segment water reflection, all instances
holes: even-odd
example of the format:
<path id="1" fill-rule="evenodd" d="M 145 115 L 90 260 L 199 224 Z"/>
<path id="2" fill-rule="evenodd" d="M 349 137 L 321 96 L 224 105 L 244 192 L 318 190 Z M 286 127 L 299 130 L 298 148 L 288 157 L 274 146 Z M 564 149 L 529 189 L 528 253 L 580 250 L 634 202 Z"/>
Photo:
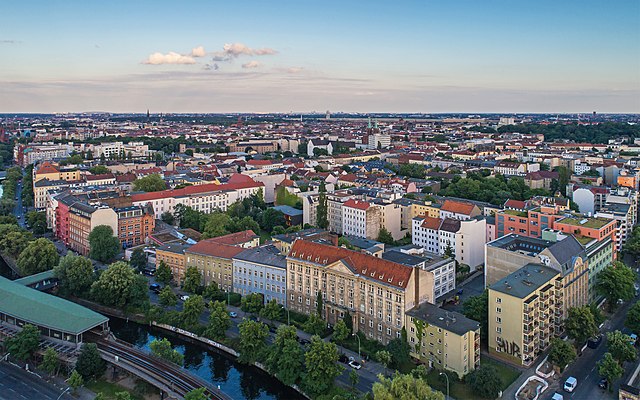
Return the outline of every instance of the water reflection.
<path id="1" fill-rule="evenodd" d="M 205 349 L 198 345 L 190 343 L 170 333 L 148 326 L 111 318 L 110 323 L 112 332 L 120 339 L 128 342 L 139 348 L 149 350 L 149 343 L 156 338 L 168 338 L 184 356 L 185 368 L 206 380 L 220 386 L 221 390 L 234 399 L 259 400 L 280 399 L 304 399 L 297 392 L 281 383 L 276 379 L 256 368 L 240 364 L 227 354 Z"/>

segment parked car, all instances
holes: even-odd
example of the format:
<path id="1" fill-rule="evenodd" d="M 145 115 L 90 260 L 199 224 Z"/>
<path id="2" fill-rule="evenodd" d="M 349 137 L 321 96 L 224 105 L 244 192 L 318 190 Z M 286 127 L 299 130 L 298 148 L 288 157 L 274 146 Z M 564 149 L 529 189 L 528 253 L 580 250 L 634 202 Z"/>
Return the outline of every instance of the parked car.
<path id="1" fill-rule="evenodd" d="M 598 386 L 602 389 L 607 389 L 608 387 L 608 382 L 606 378 L 603 378 L 599 381 Z"/>
<path id="2" fill-rule="evenodd" d="M 570 376 L 565 382 L 563 387 L 565 391 L 572 393 L 575 389 L 577 386 L 577 379 L 574 377 Z"/>
<path id="3" fill-rule="evenodd" d="M 149 285 L 149 290 L 154 291 L 152 292 L 159 293 L 161 290 L 161 286 L 159 284 L 155 283 Z"/>
<path id="4" fill-rule="evenodd" d="M 598 347 L 602 341 L 602 335 L 598 335 L 594 337 L 593 337 L 588 340 L 587 345 L 588 347 L 594 349 Z"/>
<path id="5" fill-rule="evenodd" d="M 552 400 L 563 400 L 563 395 L 556 392 L 555 392 L 551 399 Z"/>
<path id="6" fill-rule="evenodd" d="M 270 332 L 272 333 L 276 333 L 277 331 L 277 327 L 273 325 L 268 325 L 269 329 Z"/>
<path id="7" fill-rule="evenodd" d="M 180 298 L 182 301 L 185 301 L 189 299 L 191 297 L 188 295 L 181 295 Z"/>
<path id="8" fill-rule="evenodd" d="M 309 340 L 302 338 L 298 337 L 298 341 L 301 345 L 305 346 L 311 343 Z"/>
<path id="9" fill-rule="evenodd" d="M 356 361 L 351 361 L 347 364 L 352 368 L 358 370 L 362 368 L 361 364 Z"/>
<path id="10" fill-rule="evenodd" d="M 341 354 L 338 361 L 345 364 L 348 364 L 350 360 L 349 359 L 345 354 Z"/>
<path id="11" fill-rule="evenodd" d="M 238 315 L 237 313 L 232 311 L 233 312 L 229 312 L 229 316 L 232 318 L 236 318 Z"/>
<path id="12" fill-rule="evenodd" d="M 635 334 L 631 334 L 629 335 L 630 339 L 629 343 L 633 346 L 635 346 L 637 342 L 638 338 L 639 337 Z"/>

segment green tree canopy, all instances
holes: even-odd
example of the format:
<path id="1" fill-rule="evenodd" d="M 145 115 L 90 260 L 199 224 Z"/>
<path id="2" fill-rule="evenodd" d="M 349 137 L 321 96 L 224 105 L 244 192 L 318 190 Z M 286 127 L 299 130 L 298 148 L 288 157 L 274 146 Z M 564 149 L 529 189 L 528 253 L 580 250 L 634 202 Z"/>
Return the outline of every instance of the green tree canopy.
<path id="1" fill-rule="evenodd" d="M 614 382 L 623 376 L 624 370 L 618 363 L 614 358 L 611 353 L 606 352 L 603 357 L 598 363 L 598 371 L 599 375 L 606 379 L 609 384 L 608 387 L 610 392 L 612 390 L 613 382 Z"/>
<path id="2" fill-rule="evenodd" d="M 395 241 L 394 241 L 393 237 L 389 231 L 383 226 L 382 228 L 381 226 L 377 239 L 377 241 L 384 243 L 388 245 L 393 245 Z"/>
<path id="3" fill-rule="evenodd" d="M 622 366 L 628 361 L 634 361 L 637 357 L 637 353 L 630 337 L 618 330 L 611 332 L 607 332 L 607 342 L 608 350 L 616 361 Z"/>
<path id="4" fill-rule="evenodd" d="M 156 356 L 170 362 L 181 366 L 183 365 L 184 357 L 181 353 L 174 349 L 173 348 L 171 342 L 165 338 L 160 339 L 154 339 L 150 344 L 151 353 Z"/>
<path id="5" fill-rule="evenodd" d="M 287 385 L 295 384 L 302 374 L 304 365 L 304 356 L 303 351 L 297 340 L 297 335 L 295 327 L 284 325 L 278 327 L 274 342 L 267 359 L 267 365 L 270 371 L 280 380 Z"/>
<path id="6" fill-rule="evenodd" d="M 260 312 L 264 305 L 263 302 L 263 295 L 260 293 L 252 293 L 245 296 L 241 299 L 241 308 L 244 312 L 255 313 Z"/>
<path id="7" fill-rule="evenodd" d="M 324 393 L 333 386 L 335 378 L 340 375 L 344 368 L 337 364 L 339 356 L 338 349 L 336 345 L 332 343 L 323 341 L 319 336 L 315 335 L 311 337 L 311 342 L 305 355 L 305 360 L 306 372 L 303 379 L 303 385 L 306 391 L 311 394 L 319 394 Z"/>
<path id="8" fill-rule="evenodd" d="M 498 393 L 502 390 L 502 383 L 499 375 L 495 367 L 491 365 L 481 365 L 480 367 L 474 370 L 466 376 L 465 380 L 470 384 L 474 392 L 480 397 L 488 399 L 494 399 L 498 397 Z"/>
<path id="9" fill-rule="evenodd" d="M 102 376 L 106 370 L 106 364 L 101 358 L 95 343 L 83 343 L 80 354 L 78 357 L 75 367 L 82 377 L 86 380 L 96 379 Z"/>
<path id="10" fill-rule="evenodd" d="M 76 370 L 74 369 L 71 374 L 67 382 L 72 389 L 73 393 L 74 392 L 84 384 L 84 380 L 80 373 Z"/>
<path id="11" fill-rule="evenodd" d="M 268 327 L 263 323 L 255 321 L 249 319 L 245 319 L 238 325 L 240 334 L 239 356 L 238 361 L 245 363 L 253 363 L 261 357 L 266 346 L 265 341 L 268 335 Z"/>
<path id="12" fill-rule="evenodd" d="M 89 171 L 92 174 L 96 175 L 103 174 L 107 174 L 111 172 L 106 166 L 102 165 L 97 165 L 90 168 Z"/>
<path id="13" fill-rule="evenodd" d="M 636 302 L 629 310 L 627 314 L 625 322 L 625 326 L 630 329 L 635 333 L 640 333 L 640 302 Z"/>
<path id="14" fill-rule="evenodd" d="M 147 267 L 147 258 L 145 253 L 142 248 L 136 248 L 132 253 L 130 260 L 130 265 L 137 270 L 141 272 Z"/>
<path id="15" fill-rule="evenodd" d="M 172 281 L 173 277 L 172 271 L 171 271 L 170 267 L 166 265 L 165 261 L 160 261 L 160 262 L 156 270 L 155 277 L 156 281 L 165 285 L 167 285 Z"/>
<path id="16" fill-rule="evenodd" d="M 203 297 L 199 295 L 191 295 L 188 299 L 184 301 L 181 316 L 183 326 L 187 329 L 191 329 L 199 324 L 200 318 L 205 309 L 205 305 Z"/>
<path id="17" fill-rule="evenodd" d="M 133 191 L 154 192 L 161 191 L 167 189 L 166 184 L 162 178 L 159 174 L 153 174 L 140 178 L 136 179 L 133 183 Z"/>
<path id="18" fill-rule="evenodd" d="M 636 273 L 622 262 L 617 261 L 603 270 L 596 276 L 596 291 L 607 299 L 608 304 L 611 310 L 615 308 L 619 299 L 626 300 L 631 300 L 634 296 L 634 285 L 636 278 Z"/>
<path id="19" fill-rule="evenodd" d="M 373 400 L 394 400 L 398 399 L 409 400 L 445 400 L 444 394 L 438 391 L 433 390 L 424 379 L 417 378 L 409 374 L 405 375 L 396 371 L 395 375 L 391 378 L 387 378 L 383 374 L 378 375 L 378 382 L 374 383 L 373 388 Z"/>
<path id="20" fill-rule="evenodd" d="M 58 264 L 59 256 L 56 247 L 50 240 L 44 238 L 40 238 L 30 243 L 20 254 L 17 260 L 17 265 L 20 271 L 24 275 L 30 275 L 46 271 L 51 269 Z"/>
<path id="21" fill-rule="evenodd" d="M 50 375 L 56 375 L 60 365 L 59 356 L 55 349 L 51 347 L 47 347 L 47 349 L 45 350 L 42 363 L 40 364 L 40 368 L 41 368 Z"/>
<path id="22" fill-rule="evenodd" d="M 92 284 L 91 290 L 91 294 L 94 299 L 104 305 L 122 308 L 129 306 L 135 306 L 148 301 L 148 295 L 146 285 L 146 280 L 141 276 L 136 274 L 132 268 L 127 263 L 119 261 L 112 264 L 100 275 L 99 279 Z M 142 285 L 142 291 L 139 289 Z"/>
<path id="23" fill-rule="evenodd" d="M 202 288 L 202 274 L 198 271 L 197 267 L 189 267 L 185 270 L 183 282 L 182 286 L 184 290 L 189 293 L 199 293 Z"/>
<path id="24" fill-rule="evenodd" d="M 341 319 L 335 324 L 334 329 L 333 338 L 336 342 L 340 343 L 347 339 L 350 335 L 351 333 L 346 325 L 345 320 Z"/>
<path id="25" fill-rule="evenodd" d="M 598 331 L 592 312 L 588 306 L 583 306 L 581 307 L 573 307 L 568 310 L 568 316 L 565 321 L 565 328 L 569 337 L 575 340 L 576 344 L 581 346 L 587 339 L 596 335 Z"/>
<path id="26" fill-rule="evenodd" d="M 220 301 L 211 301 L 209 308 L 209 319 L 207 327 L 204 333 L 205 336 L 211 339 L 218 340 L 223 340 L 226 336 L 226 331 L 231 327 L 231 320 L 228 312 L 225 303 Z"/>
<path id="27" fill-rule="evenodd" d="M 106 262 L 113 259 L 117 255 L 121 248 L 119 239 L 115 236 L 112 228 L 107 225 L 99 225 L 94 228 L 89 235 L 90 252 L 89 256 L 94 259 L 102 262 Z"/>
<path id="28" fill-rule="evenodd" d="M 169 286 L 166 286 L 159 292 L 158 297 L 159 303 L 164 307 L 174 307 L 177 303 L 178 297 Z"/>
<path id="29" fill-rule="evenodd" d="M 29 359 L 39 347 L 40 332 L 38 328 L 33 325 L 27 324 L 22 327 L 22 330 L 12 337 L 5 340 L 6 350 L 14 357 L 22 361 Z"/>
<path id="30" fill-rule="evenodd" d="M 205 394 L 205 388 L 198 388 L 200 389 L 195 389 L 185 394 L 184 400 L 209 400 L 209 399 Z"/>
<path id="31" fill-rule="evenodd" d="M 551 349 L 549 355 L 549 361 L 554 365 L 560 368 L 561 371 L 570 363 L 574 361 L 577 356 L 576 352 L 575 347 L 570 344 L 569 343 L 558 338 L 553 338 L 551 342 Z"/>
<path id="32" fill-rule="evenodd" d="M 77 296 L 82 296 L 88 292 L 95 278 L 94 269 L 91 262 L 88 258 L 81 256 L 77 256 L 69 253 L 64 257 L 60 258 L 59 264 L 54 267 L 54 274 L 58 279 L 61 290 L 69 294 L 73 294 Z"/>
<path id="33" fill-rule="evenodd" d="M 260 311 L 260 316 L 268 320 L 273 321 L 278 319 L 282 316 L 284 308 L 274 299 L 271 299 Z"/>

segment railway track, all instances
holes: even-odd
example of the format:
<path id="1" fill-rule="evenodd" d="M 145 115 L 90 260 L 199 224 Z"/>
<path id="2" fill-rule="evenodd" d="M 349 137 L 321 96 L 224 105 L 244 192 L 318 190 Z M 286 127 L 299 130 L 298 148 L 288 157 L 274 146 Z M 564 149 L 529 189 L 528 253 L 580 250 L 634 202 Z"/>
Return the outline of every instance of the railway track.
<path id="1" fill-rule="evenodd" d="M 112 340 L 96 337 L 92 337 L 99 350 L 105 353 L 132 364 L 137 368 L 162 382 L 173 391 L 182 396 L 194 389 L 205 388 L 205 393 L 210 399 L 221 400 L 228 400 L 229 398 L 215 389 L 211 384 L 201 379 L 194 376 L 187 371 L 175 365 L 153 356 L 134 348 L 129 344 L 118 339 Z"/>

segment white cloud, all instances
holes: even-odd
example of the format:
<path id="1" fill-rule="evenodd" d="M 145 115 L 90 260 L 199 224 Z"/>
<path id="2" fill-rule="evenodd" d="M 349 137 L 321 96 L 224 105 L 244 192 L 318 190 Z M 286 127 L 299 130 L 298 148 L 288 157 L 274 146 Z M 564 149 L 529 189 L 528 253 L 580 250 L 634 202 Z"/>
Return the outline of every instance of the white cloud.
<path id="1" fill-rule="evenodd" d="M 204 57 L 206 54 L 205 50 L 203 46 L 200 46 L 193 48 L 191 52 L 191 57 Z"/>
<path id="2" fill-rule="evenodd" d="M 293 74 L 297 73 L 302 72 L 304 68 L 302 67 L 289 67 L 291 68 L 287 68 L 287 72 L 291 74 Z"/>
<path id="3" fill-rule="evenodd" d="M 241 43 L 234 43 L 230 44 L 225 44 L 222 51 L 213 53 L 213 61 L 229 61 L 242 55 L 257 56 L 269 55 L 273 55 L 279 53 L 275 50 L 270 48 L 253 49 Z"/>
<path id="4" fill-rule="evenodd" d="M 175 52 L 171 52 L 164 54 L 157 52 L 150 55 L 147 59 L 141 63 L 151 65 L 174 64 L 195 64 L 196 62 L 192 56 L 184 55 Z"/>
<path id="5" fill-rule="evenodd" d="M 251 69 L 260 67 L 261 65 L 260 63 L 254 60 L 251 61 L 247 63 L 243 64 L 242 63 L 242 68 L 247 69 Z"/>

